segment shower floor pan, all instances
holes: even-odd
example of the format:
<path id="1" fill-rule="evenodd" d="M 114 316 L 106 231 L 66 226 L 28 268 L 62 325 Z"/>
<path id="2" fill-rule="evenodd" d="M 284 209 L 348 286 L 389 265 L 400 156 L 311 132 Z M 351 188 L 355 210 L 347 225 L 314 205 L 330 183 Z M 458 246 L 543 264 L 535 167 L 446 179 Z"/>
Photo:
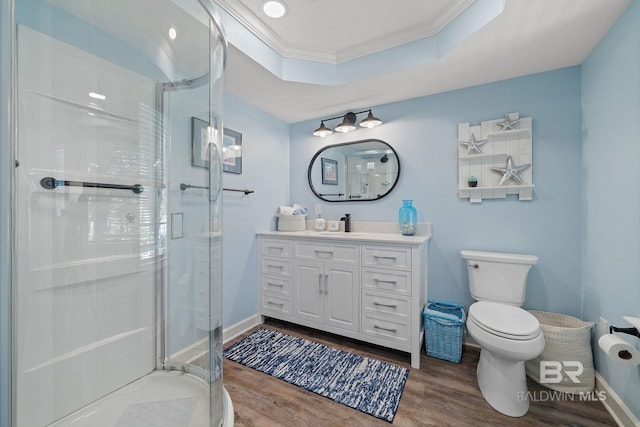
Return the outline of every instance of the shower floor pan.
<path id="1" fill-rule="evenodd" d="M 167 372 L 156 371 L 57 421 L 49 425 L 53 427 L 209 427 L 209 416 L 208 387 L 201 379 L 175 371 Z M 225 408 L 226 413 L 224 427 L 232 427 L 234 423 L 233 405 L 226 390 L 224 390 Z"/>

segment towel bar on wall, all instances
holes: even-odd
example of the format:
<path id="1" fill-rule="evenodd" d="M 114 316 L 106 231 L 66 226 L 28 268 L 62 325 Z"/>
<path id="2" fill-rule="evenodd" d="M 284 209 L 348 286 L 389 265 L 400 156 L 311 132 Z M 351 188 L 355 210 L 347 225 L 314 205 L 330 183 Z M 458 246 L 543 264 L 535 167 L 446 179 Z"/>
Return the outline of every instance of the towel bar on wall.
<path id="1" fill-rule="evenodd" d="M 79 181 L 59 180 L 52 177 L 45 177 L 40 180 L 40 186 L 46 189 L 54 189 L 60 186 L 68 186 L 85 187 L 94 188 L 117 189 L 129 190 L 132 191 L 136 194 L 141 194 L 144 190 L 143 186 L 139 184 L 129 185 L 124 185 L 103 183 L 87 182 Z"/>
<path id="2" fill-rule="evenodd" d="M 180 190 L 184 191 L 185 190 L 191 188 L 205 189 L 209 190 L 209 187 L 205 186 L 200 186 L 192 185 L 181 183 L 180 186 Z M 255 192 L 253 190 L 243 189 L 222 188 L 225 191 L 237 192 L 241 192 L 247 195 Z"/>

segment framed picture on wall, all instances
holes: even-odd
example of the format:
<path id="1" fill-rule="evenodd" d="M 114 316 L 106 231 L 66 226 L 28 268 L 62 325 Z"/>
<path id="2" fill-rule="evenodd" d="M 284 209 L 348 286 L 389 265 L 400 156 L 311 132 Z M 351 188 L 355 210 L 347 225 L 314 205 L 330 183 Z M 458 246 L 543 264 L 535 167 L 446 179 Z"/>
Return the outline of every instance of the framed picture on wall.
<path id="1" fill-rule="evenodd" d="M 223 171 L 226 172 L 241 174 L 242 172 L 242 134 L 233 130 L 224 127 L 223 144 Z"/>
<path id="2" fill-rule="evenodd" d="M 337 161 L 332 159 L 325 158 L 321 158 L 322 170 L 322 184 L 334 185 L 338 185 Z"/>
<path id="3" fill-rule="evenodd" d="M 191 120 L 192 128 L 192 166 L 207 168 L 209 167 L 209 162 L 207 150 L 208 140 L 208 132 L 209 124 L 205 121 L 192 116 Z"/>

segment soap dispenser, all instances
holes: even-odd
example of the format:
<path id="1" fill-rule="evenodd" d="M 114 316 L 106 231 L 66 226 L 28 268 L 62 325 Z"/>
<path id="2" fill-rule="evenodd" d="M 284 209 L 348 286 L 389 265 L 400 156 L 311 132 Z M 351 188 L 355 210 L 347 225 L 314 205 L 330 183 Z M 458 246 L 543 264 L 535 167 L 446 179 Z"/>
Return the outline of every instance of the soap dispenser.
<path id="1" fill-rule="evenodd" d="M 321 217 L 321 214 L 317 214 L 317 217 L 315 221 L 315 230 L 318 231 L 324 231 L 325 227 L 325 219 Z"/>
<path id="2" fill-rule="evenodd" d="M 316 216 L 315 223 L 315 230 L 318 231 L 324 231 L 325 227 L 325 221 L 323 217 L 322 219 L 322 207 L 320 204 L 316 204 L 315 207 L 315 212 Z"/>

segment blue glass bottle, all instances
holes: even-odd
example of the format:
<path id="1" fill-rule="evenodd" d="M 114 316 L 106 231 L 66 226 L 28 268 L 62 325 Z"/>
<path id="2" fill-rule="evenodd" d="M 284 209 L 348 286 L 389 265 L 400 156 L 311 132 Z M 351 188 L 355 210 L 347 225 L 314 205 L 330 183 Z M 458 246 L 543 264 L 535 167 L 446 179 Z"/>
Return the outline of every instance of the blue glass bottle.
<path id="1" fill-rule="evenodd" d="M 399 224 L 400 230 L 403 235 L 414 235 L 417 229 L 417 213 L 416 209 L 412 205 L 412 200 L 403 200 L 403 205 L 399 211 Z"/>

